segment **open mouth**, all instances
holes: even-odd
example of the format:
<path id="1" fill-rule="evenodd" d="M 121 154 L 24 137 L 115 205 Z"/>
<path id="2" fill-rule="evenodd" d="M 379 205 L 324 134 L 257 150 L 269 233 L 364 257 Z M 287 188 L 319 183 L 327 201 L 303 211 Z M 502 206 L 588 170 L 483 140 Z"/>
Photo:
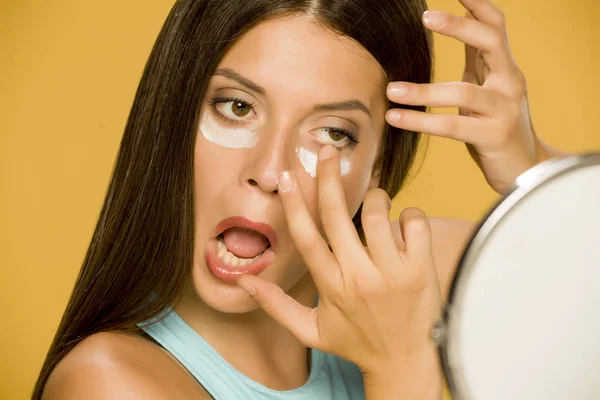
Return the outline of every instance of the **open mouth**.
<path id="1" fill-rule="evenodd" d="M 254 222 L 242 217 L 233 217 L 222 221 L 217 227 L 214 238 L 209 241 L 206 253 L 207 266 L 214 276 L 224 281 L 233 282 L 240 276 L 244 274 L 258 274 L 268 267 L 275 257 L 275 251 L 277 244 L 277 238 L 273 229 L 267 224 Z"/>
<path id="2" fill-rule="evenodd" d="M 254 262 L 271 247 L 269 240 L 265 236 L 260 233 L 242 228 L 232 228 L 217 236 L 218 251 L 217 255 L 221 261 L 233 267 L 242 267 L 250 264 Z"/>

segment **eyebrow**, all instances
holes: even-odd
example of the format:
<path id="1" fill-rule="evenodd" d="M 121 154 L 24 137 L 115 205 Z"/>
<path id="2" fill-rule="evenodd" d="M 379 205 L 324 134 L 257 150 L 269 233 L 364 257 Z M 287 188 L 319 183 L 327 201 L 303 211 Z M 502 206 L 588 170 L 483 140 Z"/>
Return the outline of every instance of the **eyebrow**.
<path id="1" fill-rule="evenodd" d="M 333 103 L 319 104 L 314 107 L 314 111 L 338 111 L 359 110 L 364 112 L 370 117 L 371 115 L 370 110 L 363 103 L 358 100 L 350 100 L 346 101 Z"/>
<path id="2" fill-rule="evenodd" d="M 239 74 L 233 70 L 228 68 L 222 68 L 215 71 L 214 75 L 222 76 L 226 78 L 230 79 L 251 90 L 261 95 L 266 95 L 266 91 L 265 89 Z"/>
<path id="3" fill-rule="evenodd" d="M 313 111 L 319 112 L 326 111 L 344 111 L 359 110 L 364 112 L 371 118 L 371 113 L 369 109 L 365 104 L 358 100 L 349 100 L 345 101 L 332 103 L 318 104 L 313 107 Z M 266 90 L 259 85 L 244 77 L 235 71 L 229 68 L 221 68 L 215 71 L 214 75 L 221 76 L 234 81 L 247 88 L 263 96 L 266 96 Z"/>

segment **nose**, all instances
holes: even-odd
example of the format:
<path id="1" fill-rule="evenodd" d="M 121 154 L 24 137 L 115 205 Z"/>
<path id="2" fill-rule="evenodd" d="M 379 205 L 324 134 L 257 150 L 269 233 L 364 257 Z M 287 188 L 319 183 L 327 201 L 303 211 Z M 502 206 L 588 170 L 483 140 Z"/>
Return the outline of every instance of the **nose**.
<path id="1" fill-rule="evenodd" d="M 286 135 L 278 133 L 265 135 L 260 136 L 257 146 L 250 150 L 252 155 L 248 158 L 248 163 L 245 169 L 242 173 L 242 179 L 244 184 L 257 188 L 266 193 L 273 194 L 277 194 L 277 179 L 282 172 L 289 168 L 288 152 L 286 140 Z"/>

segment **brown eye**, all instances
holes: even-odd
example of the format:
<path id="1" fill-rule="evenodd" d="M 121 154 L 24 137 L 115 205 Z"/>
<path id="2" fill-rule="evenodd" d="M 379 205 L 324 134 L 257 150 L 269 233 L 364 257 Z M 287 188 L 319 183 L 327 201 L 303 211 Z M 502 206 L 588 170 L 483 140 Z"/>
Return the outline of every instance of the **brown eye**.
<path id="1" fill-rule="evenodd" d="M 243 102 L 237 101 L 233 101 L 232 104 L 232 110 L 233 114 L 239 117 L 243 117 L 247 115 L 251 110 L 251 108 L 249 104 Z"/>
<path id="2" fill-rule="evenodd" d="M 347 138 L 347 135 L 339 131 L 331 129 L 328 130 L 329 137 L 333 140 L 337 142 L 338 141 L 345 140 L 343 139 Z"/>

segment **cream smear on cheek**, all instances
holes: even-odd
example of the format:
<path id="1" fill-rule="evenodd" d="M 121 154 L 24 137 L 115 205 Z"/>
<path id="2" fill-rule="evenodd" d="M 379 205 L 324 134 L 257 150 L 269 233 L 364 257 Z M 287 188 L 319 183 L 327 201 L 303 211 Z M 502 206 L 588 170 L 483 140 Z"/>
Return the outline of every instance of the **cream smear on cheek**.
<path id="1" fill-rule="evenodd" d="M 200 127 L 200 129 L 204 137 L 209 141 L 220 146 L 227 148 L 252 148 L 256 146 L 258 142 L 258 138 L 257 133 L 249 129 L 237 128 L 226 128 L 222 127 L 207 113 L 203 118 Z"/>
<path id="2" fill-rule="evenodd" d="M 318 154 L 311 151 L 303 147 L 298 147 L 296 150 L 296 154 L 298 158 L 305 170 L 311 177 L 316 178 L 317 174 L 317 168 Z M 349 159 L 346 157 L 342 157 L 340 160 L 340 166 L 341 176 L 347 175 L 350 171 L 351 167 Z"/>

